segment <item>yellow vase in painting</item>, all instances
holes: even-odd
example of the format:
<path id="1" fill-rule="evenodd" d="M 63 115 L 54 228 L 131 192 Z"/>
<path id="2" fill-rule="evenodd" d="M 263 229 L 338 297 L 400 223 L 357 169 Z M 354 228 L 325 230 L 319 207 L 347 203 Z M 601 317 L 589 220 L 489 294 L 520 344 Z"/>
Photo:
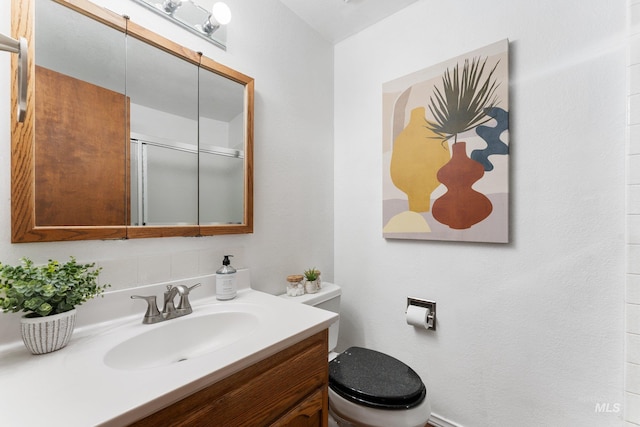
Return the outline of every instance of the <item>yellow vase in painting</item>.
<path id="1" fill-rule="evenodd" d="M 449 144 L 427 127 L 428 123 L 425 118 L 425 107 L 419 107 L 412 110 L 409 122 L 396 138 L 393 145 L 390 172 L 393 184 L 407 195 L 409 204 L 409 210 L 416 212 L 428 212 L 430 208 L 430 195 L 440 184 L 437 178 L 437 171 L 450 160 Z"/>

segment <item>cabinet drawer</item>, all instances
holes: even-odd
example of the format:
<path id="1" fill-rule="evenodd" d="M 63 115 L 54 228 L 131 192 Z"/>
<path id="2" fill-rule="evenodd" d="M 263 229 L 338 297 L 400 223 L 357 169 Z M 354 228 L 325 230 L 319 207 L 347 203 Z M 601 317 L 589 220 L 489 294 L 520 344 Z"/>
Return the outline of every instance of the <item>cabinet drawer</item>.
<path id="1" fill-rule="evenodd" d="M 191 395 L 133 424 L 135 426 L 185 426 L 212 425 L 229 427 L 236 426 L 266 426 L 288 413 L 303 400 L 320 389 L 325 397 L 328 378 L 327 345 L 327 331 L 325 330 L 241 371 Z"/>

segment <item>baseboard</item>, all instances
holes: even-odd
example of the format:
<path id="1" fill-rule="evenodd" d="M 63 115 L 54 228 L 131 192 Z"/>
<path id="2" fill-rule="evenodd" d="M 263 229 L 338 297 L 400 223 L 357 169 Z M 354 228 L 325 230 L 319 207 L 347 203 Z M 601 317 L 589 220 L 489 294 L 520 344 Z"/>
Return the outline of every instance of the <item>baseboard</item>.
<path id="1" fill-rule="evenodd" d="M 434 427 L 464 427 L 462 426 L 444 418 L 436 414 L 432 413 L 428 423 Z"/>

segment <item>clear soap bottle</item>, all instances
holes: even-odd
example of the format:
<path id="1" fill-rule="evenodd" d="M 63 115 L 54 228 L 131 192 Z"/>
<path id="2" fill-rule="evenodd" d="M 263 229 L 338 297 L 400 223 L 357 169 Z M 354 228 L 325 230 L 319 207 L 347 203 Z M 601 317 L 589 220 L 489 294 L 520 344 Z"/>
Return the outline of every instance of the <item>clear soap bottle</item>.
<path id="1" fill-rule="evenodd" d="M 229 300 L 234 298 L 237 296 L 236 275 L 236 269 L 230 265 L 229 257 L 233 255 L 224 255 L 223 264 L 221 268 L 216 271 L 216 298 L 219 300 Z"/>

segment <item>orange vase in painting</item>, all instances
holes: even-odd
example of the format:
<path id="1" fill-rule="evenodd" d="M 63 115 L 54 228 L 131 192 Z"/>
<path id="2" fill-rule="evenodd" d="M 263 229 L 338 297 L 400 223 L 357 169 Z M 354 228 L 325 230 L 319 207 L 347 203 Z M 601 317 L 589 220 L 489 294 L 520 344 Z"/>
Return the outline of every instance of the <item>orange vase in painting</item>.
<path id="1" fill-rule="evenodd" d="M 453 229 L 467 229 L 488 217 L 493 209 L 491 201 L 483 194 L 473 189 L 472 185 L 484 176 L 484 167 L 478 162 L 469 158 L 467 154 L 465 142 L 457 142 L 452 145 L 453 154 L 450 161 L 438 171 L 437 176 L 438 180 L 447 187 L 447 192 L 433 203 L 432 214 L 435 219 Z"/>

